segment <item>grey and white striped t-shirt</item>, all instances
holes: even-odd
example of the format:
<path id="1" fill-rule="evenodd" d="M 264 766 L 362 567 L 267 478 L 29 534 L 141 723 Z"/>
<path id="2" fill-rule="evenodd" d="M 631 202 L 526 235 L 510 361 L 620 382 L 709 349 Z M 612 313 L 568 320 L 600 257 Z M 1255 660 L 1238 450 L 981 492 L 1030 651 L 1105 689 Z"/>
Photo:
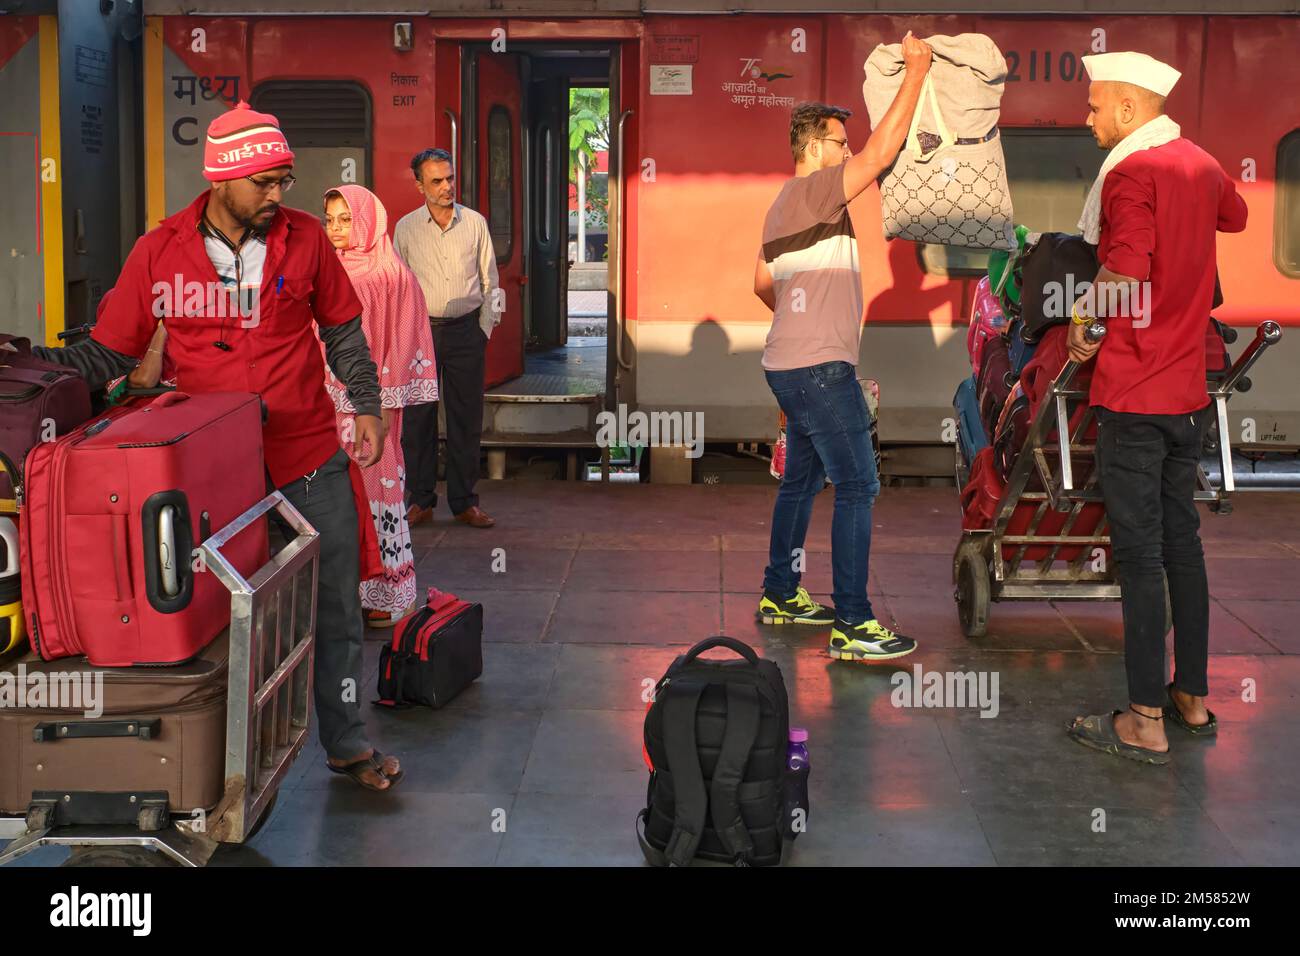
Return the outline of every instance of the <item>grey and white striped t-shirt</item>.
<path id="1" fill-rule="evenodd" d="M 831 361 L 845 361 L 857 367 L 862 324 L 863 304 L 857 246 L 845 199 L 843 164 L 787 180 L 768 212 L 764 223 L 762 253 L 774 282 L 775 308 L 762 359 L 763 368 L 776 371 L 803 368 Z"/>

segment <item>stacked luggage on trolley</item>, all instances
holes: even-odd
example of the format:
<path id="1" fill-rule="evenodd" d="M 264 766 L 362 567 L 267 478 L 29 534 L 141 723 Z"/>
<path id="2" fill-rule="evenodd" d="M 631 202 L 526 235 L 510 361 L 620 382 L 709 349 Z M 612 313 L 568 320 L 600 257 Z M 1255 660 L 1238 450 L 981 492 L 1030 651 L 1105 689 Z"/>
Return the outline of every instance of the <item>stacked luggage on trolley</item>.
<path id="1" fill-rule="evenodd" d="M 4 549 L 0 598 L 0 680 L 11 692 L 0 698 L 0 822 L 13 842 L 0 853 L 1 863 L 46 844 L 104 847 L 149 846 L 187 865 L 205 863 L 220 842 L 243 842 L 264 818 L 288 769 L 305 742 L 309 717 L 319 545 L 316 533 L 278 493 L 268 494 L 261 445 L 263 409 L 257 396 L 235 392 L 197 395 L 157 388 L 96 412 L 86 384 L 73 370 L 35 358 L 26 340 L 0 335 L 0 457 L 10 495 L 0 495 L 0 540 Z M 271 559 L 266 526 L 273 511 L 288 530 L 289 544 Z"/>
<path id="2" fill-rule="evenodd" d="M 1097 422 L 1088 401 L 1092 365 L 1070 361 L 1067 345 L 1071 306 L 1099 271 L 1094 248 L 1080 237 L 1058 233 L 1033 233 L 1018 225 L 1016 251 L 990 253 L 989 272 L 976 283 L 967 340 L 973 374 L 959 385 L 954 397 L 957 487 L 961 489 L 962 535 L 953 558 L 954 595 L 963 632 L 973 638 L 985 635 L 990 602 L 1013 600 L 1118 600 L 1120 588 L 1114 575 L 1105 511 L 1094 462 Z M 1207 397 L 1216 406 L 1204 451 L 1221 462 L 1213 484 L 1202 466 L 1196 498 L 1218 513 L 1228 513 L 1234 488 L 1226 402 L 1231 393 L 1251 387 L 1246 374 L 1265 349 L 1280 338 L 1280 327 L 1270 320 L 1261 324 L 1253 341 L 1233 364 L 1226 347 L 1236 340 L 1236 331 L 1206 316 Z M 1086 332 L 1094 342 L 1106 333 L 1096 324 Z M 1217 283 L 1213 308 L 1223 303 Z"/>

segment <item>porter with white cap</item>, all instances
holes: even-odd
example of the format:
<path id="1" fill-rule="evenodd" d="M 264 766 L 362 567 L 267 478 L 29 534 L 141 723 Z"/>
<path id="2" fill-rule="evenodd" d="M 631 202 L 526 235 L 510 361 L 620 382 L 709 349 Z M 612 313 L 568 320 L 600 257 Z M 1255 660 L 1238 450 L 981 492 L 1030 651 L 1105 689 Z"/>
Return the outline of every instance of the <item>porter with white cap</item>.
<path id="1" fill-rule="evenodd" d="M 1208 708 L 1208 586 L 1194 498 L 1201 449 L 1211 407 L 1206 389 L 1206 338 L 1215 287 L 1216 231 L 1239 232 L 1245 228 L 1248 208 L 1215 158 L 1182 136 L 1178 124 L 1164 113 L 1166 99 L 1181 75 L 1177 69 L 1140 52 L 1115 52 L 1082 58 L 1090 79 L 1087 125 L 1108 155 L 1086 201 L 1079 228 L 1096 249 L 1101 266 L 1092 290 L 1075 303 L 1069 334 L 1070 357 L 1079 363 L 1097 359 L 1089 388 L 1098 423 L 1095 460 L 1106 509 L 1123 610 L 1129 707 L 1077 719 L 1068 731 L 1078 742 L 1106 753 L 1149 764 L 1170 762 L 1166 723 L 1174 723 L 1191 735 L 1206 736 L 1217 732 L 1217 721 Z M 1098 305 L 1121 297 L 1097 294 L 1115 283 L 1137 290 L 1139 306 L 1106 316 Z M 1175 680 L 1166 684 L 1165 639 L 1166 580 L 1174 620 Z M 1087 342 L 1083 329 L 1100 319 L 1108 331 L 1099 343 Z"/>

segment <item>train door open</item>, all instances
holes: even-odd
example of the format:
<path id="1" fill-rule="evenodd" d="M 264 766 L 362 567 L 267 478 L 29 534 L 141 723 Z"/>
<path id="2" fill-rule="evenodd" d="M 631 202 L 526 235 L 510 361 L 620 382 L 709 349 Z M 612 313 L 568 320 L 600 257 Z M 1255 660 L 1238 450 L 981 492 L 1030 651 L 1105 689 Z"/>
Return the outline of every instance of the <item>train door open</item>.
<path id="1" fill-rule="evenodd" d="M 531 76 L 526 93 L 530 143 L 533 147 L 528 178 L 531 198 L 529 248 L 530 303 L 529 344 L 535 352 L 565 346 L 569 338 L 567 293 L 570 258 L 569 84 L 566 76 L 551 75 L 545 68 L 549 63 L 542 61 L 533 64 L 543 74 Z"/>
<path id="2" fill-rule="evenodd" d="M 616 58 L 608 44 L 513 43 L 509 53 L 495 52 L 486 44 L 467 45 L 464 52 L 463 98 L 466 172 L 461 178 L 462 200 L 489 219 L 506 311 L 488 347 L 488 396 L 531 400 L 537 421 L 526 429 L 533 432 L 573 428 L 571 417 L 552 415 L 555 427 L 544 425 L 547 400 L 573 405 L 577 399 L 602 408 L 607 392 L 609 258 L 606 237 L 609 153 L 611 65 Z M 600 125 L 606 134 L 592 136 L 583 191 L 585 209 L 578 210 L 571 149 L 571 97 L 574 90 L 605 92 Z M 583 233 L 583 253 L 578 252 L 577 233 Z"/>
<path id="3" fill-rule="evenodd" d="M 526 193 L 521 183 L 523 160 L 524 71 L 527 60 L 520 55 L 477 50 L 469 58 L 471 101 L 465 125 L 472 128 L 473 157 L 465 163 L 469 179 L 461 183 L 461 201 L 480 212 L 487 220 L 494 251 L 502 301 L 484 306 L 503 309 L 501 319 L 489 341 L 485 361 L 486 384 L 489 388 L 518 377 L 524 373 L 524 330 L 527 322 L 525 253 L 523 205 Z"/>

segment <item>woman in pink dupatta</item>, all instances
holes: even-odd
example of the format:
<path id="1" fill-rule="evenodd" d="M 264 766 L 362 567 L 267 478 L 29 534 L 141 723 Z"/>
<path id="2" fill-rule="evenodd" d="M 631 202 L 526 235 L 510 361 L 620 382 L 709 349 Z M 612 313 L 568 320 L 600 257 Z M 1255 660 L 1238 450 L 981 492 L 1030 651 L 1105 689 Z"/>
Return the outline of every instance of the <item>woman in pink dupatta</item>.
<path id="1" fill-rule="evenodd" d="M 384 574 L 361 583 L 361 600 L 371 627 L 392 626 L 412 609 L 418 598 L 412 548 L 404 503 L 405 473 L 400 437 L 403 407 L 439 400 L 431 332 L 424 297 L 416 278 L 396 256 L 389 236 L 386 209 L 373 193 L 358 185 L 341 185 L 325 193 L 326 231 L 363 305 L 362 323 L 378 372 L 387 438 L 380 461 L 362 472 L 378 536 Z M 347 397 L 345 385 L 327 367 L 326 387 L 336 406 L 341 444 L 350 455 L 355 455 L 353 444 L 355 410 Z"/>

